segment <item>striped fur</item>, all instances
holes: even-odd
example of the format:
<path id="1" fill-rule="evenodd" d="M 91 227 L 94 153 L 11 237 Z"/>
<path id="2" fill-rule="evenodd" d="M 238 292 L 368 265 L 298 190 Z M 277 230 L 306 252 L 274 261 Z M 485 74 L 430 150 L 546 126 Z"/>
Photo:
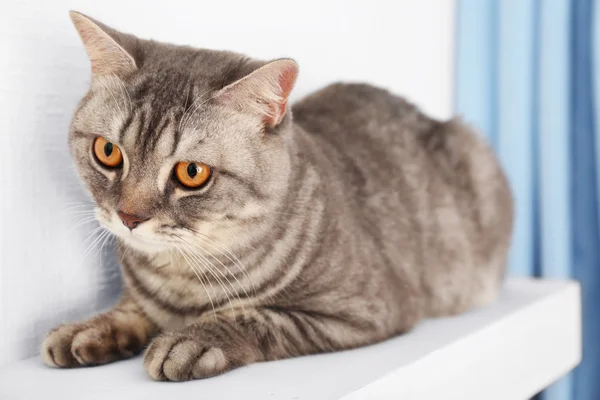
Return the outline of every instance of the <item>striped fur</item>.
<path id="1" fill-rule="evenodd" d="M 283 82 L 275 65 L 251 74 L 267 64 L 233 53 L 188 48 L 137 39 L 80 16 L 106 34 L 135 60 L 135 72 L 95 73 L 90 90 L 76 110 L 70 132 L 71 151 L 80 175 L 97 204 L 97 219 L 123 243 L 121 257 L 125 285 L 122 300 L 115 309 L 83 323 L 61 327 L 50 333 L 42 349 L 47 364 L 63 367 L 104 363 L 129 356 L 147 346 L 144 367 L 153 379 L 178 381 L 212 376 L 248 363 L 351 348 L 380 341 L 407 331 L 423 318 L 454 314 L 493 302 L 501 283 L 512 229 L 512 198 L 503 173 L 491 150 L 475 132 L 458 120 L 436 122 L 402 99 L 368 84 L 333 84 L 303 99 L 285 112 L 288 89 L 266 95 L 260 93 Z M 173 166 L 179 161 L 201 161 L 215 170 L 210 182 L 200 190 L 183 189 L 172 178 Z M 92 142 L 99 134 L 120 147 L 124 156 L 123 168 L 108 171 L 92 158 Z M 151 218 L 132 231 L 123 226 L 115 213 L 119 210 Z M 265 124 L 263 112 L 279 102 L 275 126 Z M 226 90 L 242 79 L 242 94 Z M 222 93 L 245 97 L 223 101 Z M 248 100 L 264 103 L 243 106 Z"/>

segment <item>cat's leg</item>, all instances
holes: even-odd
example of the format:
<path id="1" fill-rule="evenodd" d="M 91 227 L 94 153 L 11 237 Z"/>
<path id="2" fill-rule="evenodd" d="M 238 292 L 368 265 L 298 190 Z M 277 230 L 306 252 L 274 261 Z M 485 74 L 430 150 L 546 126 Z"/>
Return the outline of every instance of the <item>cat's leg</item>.
<path id="1" fill-rule="evenodd" d="M 378 329 L 370 324 L 363 324 L 345 320 L 339 316 L 328 316 L 308 312 L 275 308 L 262 308 L 243 311 L 238 309 L 235 316 L 229 311 L 205 315 L 197 322 L 180 331 L 163 333 L 154 339 L 145 354 L 144 366 L 148 374 L 155 380 L 181 381 L 211 377 L 240 366 L 259 361 L 274 360 L 315 353 L 339 350 L 358 346 L 377 340 Z"/>
<path id="2" fill-rule="evenodd" d="M 152 336 L 157 330 L 156 326 L 149 320 L 129 296 L 125 294 L 114 308 L 107 312 L 94 317 L 87 321 L 80 323 L 61 325 L 50 332 L 43 343 L 41 352 L 44 361 L 47 365 L 55 367 L 73 367 L 103 364 L 128 357 L 141 352 Z"/>

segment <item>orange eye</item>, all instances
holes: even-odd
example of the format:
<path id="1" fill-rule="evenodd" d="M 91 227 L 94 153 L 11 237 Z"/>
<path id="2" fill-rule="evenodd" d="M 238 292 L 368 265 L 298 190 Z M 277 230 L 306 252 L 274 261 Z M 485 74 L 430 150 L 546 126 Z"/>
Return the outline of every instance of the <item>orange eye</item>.
<path id="1" fill-rule="evenodd" d="M 210 167 L 204 163 L 186 162 L 178 162 L 175 167 L 175 175 L 178 181 L 184 186 L 190 188 L 198 188 L 208 181 L 212 172 Z"/>
<path id="2" fill-rule="evenodd" d="M 123 158 L 121 151 L 118 146 L 112 143 L 101 137 L 97 137 L 94 141 L 93 149 L 96 157 L 99 162 L 103 165 L 109 168 L 114 168 L 118 167 L 122 164 Z"/>

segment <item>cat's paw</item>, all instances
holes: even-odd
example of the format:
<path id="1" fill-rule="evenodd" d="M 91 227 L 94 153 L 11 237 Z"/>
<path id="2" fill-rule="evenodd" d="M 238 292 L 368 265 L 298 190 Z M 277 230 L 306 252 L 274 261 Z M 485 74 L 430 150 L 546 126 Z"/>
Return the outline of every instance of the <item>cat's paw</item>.
<path id="1" fill-rule="evenodd" d="M 48 366 L 65 368 L 70 367 L 98 365 L 129 357 L 141 351 L 143 345 L 139 336 L 133 331 L 107 321 L 100 320 L 91 323 L 62 325 L 51 331 L 43 342 L 41 352 L 43 360 Z"/>
<path id="2" fill-rule="evenodd" d="M 211 377 L 224 372 L 232 368 L 237 364 L 226 349 L 206 343 L 202 343 L 201 339 L 181 332 L 163 333 L 154 339 L 145 354 L 144 365 L 146 371 L 154 380 L 181 381 Z"/>

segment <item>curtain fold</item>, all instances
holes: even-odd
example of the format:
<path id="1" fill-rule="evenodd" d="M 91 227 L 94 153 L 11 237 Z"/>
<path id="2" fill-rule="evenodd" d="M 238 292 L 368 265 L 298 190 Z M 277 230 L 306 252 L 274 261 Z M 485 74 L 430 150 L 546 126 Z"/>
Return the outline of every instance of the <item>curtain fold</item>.
<path id="1" fill-rule="evenodd" d="M 534 137 L 535 86 L 534 81 L 534 49 L 536 6 L 534 0 L 501 0 L 496 17 L 498 21 L 498 73 L 496 79 L 498 83 L 498 99 L 496 113 L 497 144 L 496 149 L 512 187 L 517 214 L 528 218 L 516 218 L 512 240 L 519 246 L 512 246 L 509 256 L 509 265 L 512 273 L 516 275 L 532 275 L 534 271 L 533 260 L 533 188 L 533 177 L 532 148 Z"/>
<path id="2" fill-rule="evenodd" d="M 575 399 L 600 399 L 600 321 L 598 317 L 600 301 L 600 239 L 598 221 L 598 175 L 595 151 L 596 145 L 597 128 L 594 101 L 593 68 L 593 53 L 599 48 L 593 49 L 593 36 L 594 4 L 592 0 L 577 0 L 572 3 L 571 62 L 571 79 L 573 87 L 571 94 L 571 108 L 572 116 L 571 125 L 572 175 L 573 179 L 572 192 L 572 218 L 571 225 L 573 250 L 571 263 L 574 277 L 580 281 L 583 289 L 583 360 L 575 375 Z"/>
<path id="3" fill-rule="evenodd" d="M 551 278 L 575 278 L 582 284 L 583 316 L 583 361 L 573 373 L 554 384 L 540 396 L 546 400 L 598 400 L 600 396 L 600 211 L 598 204 L 600 197 L 600 133 L 597 120 L 600 113 L 600 0 L 463 0 L 458 0 L 456 110 L 468 122 L 480 129 L 494 147 L 505 169 L 515 196 L 517 218 L 509 262 L 509 274 L 514 275 L 530 275 Z"/>
<path id="4" fill-rule="evenodd" d="M 569 0 L 540 1 L 537 52 L 538 60 L 536 73 L 538 106 L 537 111 L 537 147 L 533 149 L 538 153 L 537 162 L 539 188 L 537 205 L 539 213 L 539 252 L 538 263 L 535 267 L 537 275 L 555 278 L 572 278 L 571 261 L 572 252 L 570 223 L 571 197 L 570 116 L 571 83 L 570 75 L 570 41 L 571 21 Z M 551 386 L 541 397 L 545 400 L 572 400 L 574 394 L 572 376 L 568 376 Z"/>
<path id="5" fill-rule="evenodd" d="M 478 0 L 462 0 L 460 5 L 458 14 L 460 19 L 457 24 L 457 69 L 455 103 L 458 112 L 466 115 L 474 126 L 478 127 L 487 138 L 491 145 L 495 147 L 496 125 L 496 116 L 494 112 L 496 108 L 496 43 L 497 39 L 496 18 L 497 6 L 494 1 Z"/>

